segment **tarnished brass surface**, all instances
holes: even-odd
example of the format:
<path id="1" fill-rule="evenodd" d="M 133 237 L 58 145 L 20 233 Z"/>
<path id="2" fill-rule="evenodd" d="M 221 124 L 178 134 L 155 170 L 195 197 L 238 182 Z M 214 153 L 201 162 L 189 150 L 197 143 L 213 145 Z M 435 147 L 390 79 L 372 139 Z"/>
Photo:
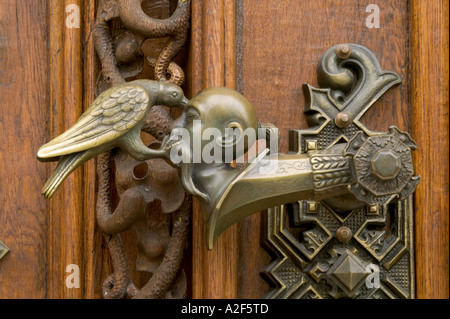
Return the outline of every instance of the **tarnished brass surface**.
<path id="1" fill-rule="evenodd" d="M 202 205 L 206 227 L 206 239 L 208 248 L 212 249 L 215 242 L 222 232 L 235 223 L 245 217 L 275 205 L 280 205 L 304 199 L 319 200 L 339 196 L 346 196 L 352 200 L 365 204 L 384 203 L 393 195 L 399 196 L 403 199 L 414 190 L 419 178 L 412 178 L 413 174 L 409 149 L 404 143 L 399 154 L 387 147 L 388 141 L 398 143 L 393 135 L 385 134 L 376 136 L 377 143 L 371 143 L 375 156 L 360 165 L 358 154 L 368 152 L 364 149 L 365 143 L 359 146 L 355 155 L 348 149 L 355 149 L 357 136 L 347 144 L 338 143 L 325 150 L 310 151 L 305 154 L 273 154 L 267 155 L 267 151 L 261 153 L 256 160 L 240 168 L 233 168 L 227 163 L 210 165 L 205 163 L 195 164 L 184 164 L 192 167 L 182 167 L 182 180 L 186 189 L 198 197 Z M 378 165 L 385 171 L 400 170 L 399 162 L 405 172 L 396 175 L 389 179 L 387 177 L 379 178 L 377 170 L 371 169 L 373 162 L 379 161 L 380 154 L 388 152 L 398 160 L 384 162 Z M 213 106 L 207 112 L 215 114 Z M 398 133 L 398 129 L 391 128 L 391 132 Z M 364 177 L 360 179 L 361 172 L 364 172 Z M 406 158 L 400 161 L 400 155 Z M 366 143 L 371 142 L 370 137 Z M 200 116 L 204 113 L 199 111 Z"/>
<path id="2" fill-rule="evenodd" d="M 2 242 L 0 240 L 0 260 L 9 252 L 9 248 Z"/>
<path id="3" fill-rule="evenodd" d="M 99 197 L 96 214 L 98 225 L 103 232 L 112 256 L 114 271 L 103 283 L 103 295 L 105 299 L 121 298 L 127 295 L 137 298 L 181 298 L 185 296 L 187 283 L 184 272 L 179 270 L 187 235 L 191 208 L 190 197 L 186 195 L 178 178 L 176 170 L 160 159 L 153 159 L 142 162 L 137 161 L 124 151 L 120 150 L 113 156 L 115 165 L 115 184 L 120 200 L 114 211 L 107 204 L 111 180 L 106 172 L 111 170 L 112 161 L 104 161 L 107 155 L 103 154 L 98 162 L 99 184 Z M 153 274 L 151 280 L 142 288 L 135 286 L 130 277 L 130 267 L 125 250 L 118 234 L 129 229 L 137 234 L 136 245 L 137 249 L 136 270 L 142 272 L 148 272 Z M 167 228 L 169 224 L 173 224 L 172 229 Z"/>
<path id="4" fill-rule="evenodd" d="M 352 174 L 352 182 L 349 188 L 351 194 L 328 197 L 321 200 L 302 200 L 269 209 L 266 227 L 266 246 L 276 258 L 265 270 L 265 277 L 275 288 L 265 297 L 270 298 L 300 298 L 304 299 L 343 298 L 373 299 L 414 298 L 414 258 L 412 194 L 420 178 L 414 177 L 410 151 L 417 147 L 408 134 L 391 127 L 388 134 L 369 131 L 359 120 L 364 113 L 387 89 L 400 82 L 400 77 L 394 73 L 382 71 L 374 55 L 366 48 L 352 44 L 345 44 L 328 49 L 321 61 L 318 71 L 321 88 L 314 88 L 308 85 L 303 86 L 308 99 L 305 110 L 312 128 L 307 130 L 291 130 L 291 150 L 301 154 L 308 154 L 312 148 L 320 151 L 334 148 L 337 143 L 344 142 L 345 147 L 343 155 L 349 159 Z M 351 124 L 342 125 L 342 114 L 348 114 L 352 120 Z"/>
<path id="5" fill-rule="evenodd" d="M 291 131 L 295 154 L 261 153 L 256 160 L 236 169 L 226 162 L 210 164 L 203 161 L 182 164 L 180 168 L 183 184 L 186 190 L 200 199 L 206 224 L 206 241 L 209 249 L 213 248 L 214 243 L 223 231 L 246 216 L 273 206 L 300 200 L 323 200 L 332 206 L 343 210 L 376 204 L 383 204 L 393 195 L 399 195 L 401 200 L 411 193 L 419 181 L 419 177 L 414 177 L 410 149 L 415 149 L 416 145 L 407 134 L 394 127 L 390 128 L 390 134 L 370 132 L 359 122 L 359 118 L 377 98 L 400 79 L 396 73 L 382 71 L 374 55 L 364 47 L 356 45 L 347 45 L 345 65 L 354 65 L 357 78 L 347 69 L 340 66 L 344 63 L 329 55 L 337 54 L 339 48 L 329 50 L 322 59 L 319 70 L 319 81 L 334 88 L 320 89 L 304 86 L 309 99 L 307 109 L 311 122 L 319 126 L 312 134 L 317 137 L 302 141 L 302 136 Z M 186 129 L 189 133 L 190 141 L 194 140 L 193 121 L 200 120 L 202 125 L 197 137 L 202 136 L 204 129 L 211 127 L 219 129 L 223 136 L 232 123 L 237 123 L 242 130 L 249 129 L 255 130 L 258 126 L 255 113 L 249 102 L 237 92 L 224 88 L 208 88 L 203 90 L 189 102 L 182 116 L 172 124 L 171 130 Z M 337 131 L 336 138 L 326 147 L 319 131 Z M 221 145 L 223 155 L 228 147 L 236 147 L 238 143 L 234 142 L 227 145 Z M 245 151 L 254 144 L 256 140 L 249 140 L 244 147 Z M 202 139 L 201 150 L 211 141 Z M 353 82 L 357 83 L 349 95 Z"/>
<path id="6" fill-rule="evenodd" d="M 42 161 L 54 160 L 56 158 L 59 162 L 57 167 L 42 189 L 42 194 L 47 198 L 51 198 L 65 178 L 84 162 L 116 147 L 122 147 L 135 158 L 141 160 L 166 156 L 169 149 L 151 150 L 143 144 L 139 133 L 145 122 L 151 108 L 155 105 L 163 104 L 167 106 L 184 108 L 187 102 L 182 90 L 177 85 L 160 81 L 144 80 L 137 80 L 117 86 L 103 92 L 80 118 L 75 125 L 65 132 L 40 148 L 37 154 L 37 158 Z"/>
<path id="7" fill-rule="evenodd" d="M 207 248 L 212 249 L 217 238 L 230 226 L 248 215 L 269 208 L 267 228 L 267 244 L 277 258 L 266 270 L 267 277 L 276 287 L 267 297 L 274 298 L 414 298 L 411 195 L 421 177 L 414 175 L 410 151 L 417 147 L 408 134 L 394 127 L 389 128 L 389 133 L 371 132 L 360 121 L 361 116 L 392 86 L 401 82 L 400 76 L 392 72 L 382 71 L 377 59 L 367 48 L 353 44 L 343 44 L 329 49 L 320 61 L 318 75 L 321 88 L 304 85 L 307 102 L 305 110 L 311 130 L 291 130 L 291 152 L 287 154 L 266 150 L 244 166 L 234 167 L 228 162 L 208 163 L 204 161 L 179 164 L 184 188 L 200 200 L 206 225 Z M 173 133 L 182 128 L 187 130 L 193 139 L 193 119 L 201 119 L 202 129 L 213 126 L 223 132 L 232 123 L 243 130 L 247 128 L 265 127 L 268 132 L 266 139 L 278 138 L 276 128 L 270 125 L 257 124 L 254 111 L 246 99 L 238 93 L 224 88 L 209 88 L 202 91 L 190 101 L 183 114 L 171 127 Z M 221 145 L 223 149 L 237 145 L 238 138 L 228 145 Z M 246 151 L 255 141 L 251 139 L 245 146 Z M 210 140 L 201 143 L 202 150 Z"/>
<path id="8" fill-rule="evenodd" d="M 343 227 L 338 228 L 336 232 L 336 238 L 341 242 L 345 243 L 351 240 L 352 236 L 352 232 L 351 229 L 345 226 L 341 226 Z"/>
<path id="9" fill-rule="evenodd" d="M 344 152 L 347 155 L 352 157 L 354 173 L 358 182 L 351 185 L 350 189 L 355 196 L 362 201 L 372 204 L 384 202 L 389 195 L 398 194 L 400 199 L 404 199 L 413 192 L 420 180 L 420 176 L 413 176 L 414 173 L 411 154 L 410 150 L 418 147 L 408 134 L 399 130 L 395 127 L 390 127 L 390 135 L 378 135 L 367 137 L 361 132 L 356 135 L 348 144 Z"/>

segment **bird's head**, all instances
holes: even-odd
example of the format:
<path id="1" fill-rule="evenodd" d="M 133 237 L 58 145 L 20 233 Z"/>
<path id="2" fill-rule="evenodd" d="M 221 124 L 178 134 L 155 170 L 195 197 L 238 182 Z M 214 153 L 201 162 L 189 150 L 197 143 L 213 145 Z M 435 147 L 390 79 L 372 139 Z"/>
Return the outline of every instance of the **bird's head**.
<path id="1" fill-rule="evenodd" d="M 229 160 L 235 160 L 237 156 L 245 154 L 248 150 L 256 141 L 257 127 L 258 123 L 255 111 L 249 101 L 237 91 L 223 87 L 213 87 L 204 89 L 190 100 L 183 113 L 179 118 L 173 121 L 170 127 L 170 132 L 177 136 L 178 131 L 187 133 L 185 137 L 187 137 L 191 140 L 190 146 L 196 145 L 200 147 L 199 151 L 202 153 L 206 147 L 211 147 L 218 152 L 210 151 L 216 159 L 216 164 L 221 159 L 229 164 L 224 157 L 228 154 L 233 154 Z M 193 141 L 199 139 L 199 144 Z"/>
<path id="2" fill-rule="evenodd" d="M 166 106 L 170 107 L 174 107 L 185 108 L 189 101 L 184 95 L 183 91 L 178 85 L 171 83 L 160 81 L 160 84 L 158 96 L 158 100 L 157 104 Z"/>

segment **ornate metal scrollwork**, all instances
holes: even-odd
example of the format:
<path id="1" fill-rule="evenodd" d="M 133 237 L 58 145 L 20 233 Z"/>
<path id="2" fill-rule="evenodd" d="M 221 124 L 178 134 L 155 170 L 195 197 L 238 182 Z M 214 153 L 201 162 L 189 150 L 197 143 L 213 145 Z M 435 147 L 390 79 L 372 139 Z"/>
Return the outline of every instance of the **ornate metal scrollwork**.
<path id="1" fill-rule="evenodd" d="M 353 44 L 342 44 L 329 49 L 319 64 L 318 75 L 321 88 L 314 88 L 308 85 L 303 86 L 308 103 L 304 109 L 312 128 L 307 130 L 294 130 L 290 132 L 292 150 L 301 154 L 326 152 L 342 141 L 345 151 L 335 158 L 312 155 L 313 169 L 327 167 L 326 175 L 332 179 L 324 179 L 321 173 L 315 174 L 313 179 L 319 187 L 349 179 L 353 180 L 349 186 L 351 195 L 333 196 L 313 201 L 303 200 L 269 209 L 267 224 L 267 245 L 276 258 L 264 272 L 275 287 L 266 297 L 277 298 L 414 298 L 413 225 L 412 194 L 421 177 L 414 177 L 410 151 L 417 147 L 408 134 L 391 126 L 388 134 L 369 131 L 359 120 L 369 107 L 388 89 L 402 81 L 396 73 L 382 71 L 376 58 L 367 48 Z M 350 176 L 338 172 L 347 164 L 351 167 Z M 344 161 L 342 157 L 350 158 L 349 162 Z"/>

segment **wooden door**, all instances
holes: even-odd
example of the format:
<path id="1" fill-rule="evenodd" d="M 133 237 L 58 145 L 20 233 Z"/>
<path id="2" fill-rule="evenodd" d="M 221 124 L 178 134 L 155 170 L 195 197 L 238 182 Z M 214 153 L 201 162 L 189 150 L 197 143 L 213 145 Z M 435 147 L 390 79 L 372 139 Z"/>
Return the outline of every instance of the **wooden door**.
<path id="1" fill-rule="evenodd" d="M 376 3 L 379 10 L 379 26 L 368 16 L 374 12 L 366 9 L 371 2 L 344 0 L 303 1 L 297 0 L 270 1 L 240 0 L 192 0 L 190 38 L 184 52 L 177 58 L 187 73 L 186 94 L 189 98 L 206 86 L 226 86 L 240 91 L 255 107 L 259 121 L 275 124 L 281 131 L 280 152 L 288 152 L 288 130 L 308 128 L 303 110 L 306 101 L 300 86 L 305 83 L 317 86 L 316 67 L 321 56 L 330 47 L 339 43 L 355 43 L 367 46 L 377 57 L 384 70 L 391 70 L 403 76 L 402 84 L 386 93 L 364 116 L 363 121 L 371 130 L 384 131 L 392 124 L 410 133 L 420 147 L 413 155 L 415 170 L 422 178 L 414 197 L 416 298 L 448 298 L 448 158 L 448 74 L 448 1 L 381 0 Z M 0 2 L 0 170 L 3 174 L 0 184 L 0 239 L 10 250 L 0 261 L 0 298 L 101 298 L 101 283 L 112 271 L 111 260 L 95 221 L 96 180 L 95 161 L 90 161 L 70 177 L 54 199 L 47 201 L 41 197 L 40 190 L 54 166 L 38 162 L 34 157 L 40 146 L 72 125 L 95 98 L 95 86 L 100 67 L 95 53 L 91 34 L 96 12 L 95 0 L 6 0 Z M 204 239 L 204 226 L 198 204 L 194 202 L 191 235 L 183 266 L 188 276 L 187 298 L 262 298 L 271 288 L 260 274 L 273 258 L 263 247 L 265 212 L 250 216 L 223 233 L 212 251 L 207 251 Z M 68 28 L 66 7 L 74 4 L 80 8 L 81 28 Z M 66 286 L 68 265 L 80 265 L 80 288 Z M 125 234 L 124 241 L 133 259 L 134 234 Z M 149 277 L 133 272 L 133 279 L 142 284 Z M 176 1 L 166 1 L 165 15 L 170 14 Z"/>

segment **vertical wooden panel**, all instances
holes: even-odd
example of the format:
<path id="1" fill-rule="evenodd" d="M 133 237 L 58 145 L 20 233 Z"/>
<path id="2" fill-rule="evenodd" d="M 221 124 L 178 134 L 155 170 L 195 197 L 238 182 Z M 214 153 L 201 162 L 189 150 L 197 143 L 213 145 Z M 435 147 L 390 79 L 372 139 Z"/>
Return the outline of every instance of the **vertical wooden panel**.
<path id="1" fill-rule="evenodd" d="M 50 128 L 49 127 L 50 135 L 49 139 L 57 136 L 58 132 L 62 132 L 64 128 L 62 127 L 63 120 L 58 118 L 58 114 L 62 114 L 64 101 L 62 76 L 64 71 L 63 55 L 64 51 L 61 49 L 63 45 L 63 41 L 64 9 L 61 3 L 54 2 L 49 4 L 48 8 L 50 17 L 49 22 L 49 69 L 49 73 L 53 75 L 49 80 L 50 108 L 49 112 Z M 50 203 L 49 212 L 49 220 L 48 243 L 52 248 L 48 255 L 49 274 L 48 275 L 49 287 L 61 287 L 63 280 L 61 273 L 62 266 L 60 265 L 61 255 L 61 238 L 61 228 L 59 220 L 58 206 L 58 202 L 62 202 L 62 198 L 59 192 L 57 192 Z M 56 291 L 50 288 L 49 295 L 50 298 L 60 298 L 61 294 L 59 293 L 60 289 Z M 48 165 L 48 177 L 57 164 Z"/>
<path id="2" fill-rule="evenodd" d="M 39 196 L 41 188 L 47 176 L 47 168 L 36 160 L 37 149 L 48 139 L 48 118 L 49 114 L 48 103 L 48 20 L 47 1 L 0 1 L 0 170 L 1 174 L 0 189 L 0 239 L 10 248 L 10 252 L 0 261 L 0 298 L 47 298 L 47 255 L 49 248 L 46 235 L 48 227 L 47 210 L 48 206 L 45 200 Z"/>
<path id="3" fill-rule="evenodd" d="M 54 138 L 72 126 L 82 113 L 82 80 L 82 28 L 69 28 L 66 24 L 66 18 L 71 14 L 78 14 L 74 11 L 66 12 L 67 5 L 76 4 L 81 11 L 83 7 L 81 0 L 56 0 L 49 3 L 50 17 L 50 68 L 52 72 L 50 78 L 51 119 L 50 138 Z M 49 277 L 50 285 L 49 298 L 81 298 L 83 287 L 69 289 L 64 282 L 67 275 L 65 271 L 67 265 L 76 264 L 81 270 L 83 266 L 83 169 L 78 169 L 66 179 L 50 202 L 50 219 L 49 244 L 52 248 L 49 252 Z"/>
<path id="4" fill-rule="evenodd" d="M 226 86 L 235 89 L 234 14 L 234 2 L 219 0 L 208 1 L 192 0 L 191 52 L 189 69 L 189 92 L 193 95 L 205 87 L 218 86 Z M 192 257 L 192 272 L 193 298 L 237 298 L 237 226 L 233 226 L 220 236 L 212 251 L 206 250 L 204 222 L 198 202 L 194 202 L 192 241 L 193 252 Z"/>
<path id="5" fill-rule="evenodd" d="M 417 298 L 449 298 L 449 239 L 448 235 L 449 223 L 449 208 L 448 204 L 449 192 L 449 137 L 448 133 L 449 121 L 449 19 L 449 0 L 431 1 L 423 1 L 413 0 L 411 4 L 411 75 L 412 135 L 420 149 L 413 153 L 413 157 L 416 173 L 421 175 L 422 179 L 415 192 L 416 244 Z"/>
<path id="6" fill-rule="evenodd" d="M 70 177 L 65 181 L 66 187 L 61 190 L 65 200 L 65 205 L 59 207 L 59 215 L 63 219 L 62 224 L 63 230 L 62 237 L 64 245 L 63 250 L 62 266 L 66 266 L 70 264 L 75 264 L 82 269 L 84 264 L 83 255 L 83 240 L 84 236 L 83 227 L 83 169 L 78 169 L 72 173 Z M 82 28 L 68 28 L 67 25 L 64 29 L 64 72 L 63 76 L 64 90 L 64 119 L 65 131 L 74 125 L 82 113 L 83 109 L 83 86 L 82 67 L 83 63 L 82 54 Z M 82 298 L 82 291 L 84 287 L 80 289 L 68 288 L 64 283 L 63 294 L 62 298 Z M 80 21 L 82 18 L 83 0 L 64 0 L 65 18 L 70 14 L 66 9 L 70 5 L 77 5 L 80 9 Z"/>
<path id="7" fill-rule="evenodd" d="M 202 27 L 203 23 L 202 6 L 202 0 L 191 0 L 191 33 L 186 82 L 187 90 L 186 94 L 188 98 L 194 96 L 198 90 L 202 89 L 203 83 L 203 71 L 202 67 L 204 57 L 202 47 Z M 192 244 L 192 276 L 191 280 L 192 290 L 192 298 L 203 298 L 206 284 L 202 282 L 204 276 L 202 271 L 206 266 L 206 260 L 203 256 L 203 252 L 204 238 L 201 237 L 204 232 L 202 213 L 198 202 L 194 198 L 193 203 L 192 228 L 191 236 Z"/>
<path id="8" fill-rule="evenodd" d="M 96 224 L 95 216 L 96 204 L 96 160 L 91 160 L 84 164 L 84 170 L 83 183 L 84 189 L 83 196 L 84 200 L 83 207 L 84 212 L 83 217 L 83 237 L 84 261 L 82 269 L 82 275 L 84 279 L 84 286 L 83 297 L 89 299 L 98 298 L 102 298 L 102 281 L 107 274 L 102 275 L 105 269 L 104 265 L 105 257 L 107 253 L 106 249 L 102 249 L 102 235 Z M 95 99 L 95 91 L 98 72 L 97 54 L 94 47 L 92 33 L 94 27 L 96 11 L 96 1 L 88 0 L 83 0 L 83 45 L 83 112 L 87 109 Z"/>

